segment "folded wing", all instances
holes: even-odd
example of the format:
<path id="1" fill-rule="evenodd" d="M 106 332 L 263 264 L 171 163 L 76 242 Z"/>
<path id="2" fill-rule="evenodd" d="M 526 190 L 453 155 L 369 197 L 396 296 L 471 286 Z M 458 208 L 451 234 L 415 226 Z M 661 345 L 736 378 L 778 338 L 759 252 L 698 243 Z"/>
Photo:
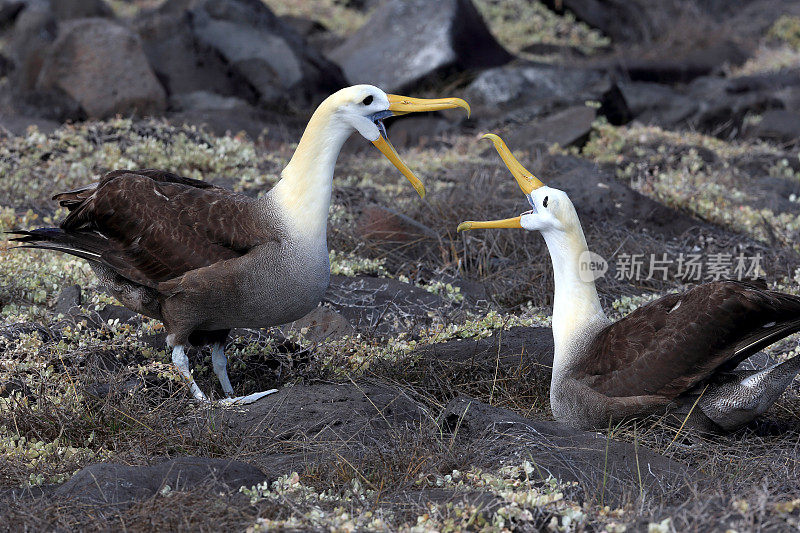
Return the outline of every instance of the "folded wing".
<path id="1" fill-rule="evenodd" d="M 157 170 L 117 171 L 106 174 L 100 182 L 54 196 L 70 213 L 58 228 L 43 228 L 27 232 L 15 232 L 23 236 L 16 239 L 31 247 L 56 249 L 105 264 L 127 279 L 151 287 L 189 271 L 243 255 L 254 246 L 280 238 L 275 227 L 267 229 L 258 223 L 256 203 L 248 197 L 196 180 Z"/>
<path id="2" fill-rule="evenodd" d="M 671 400 L 704 380 L 716 372 L 731 369 L 755 352 L 800 329 L 800 297 L 770 291 L 762 284 L 750 282 L 721 281 L 700 285 L 684 293 L 669 295 L 639 309 L 601 331 L 589 346 L 586 364 L 576 377 L 597 391 L 612 397 L 655 395 Z"/>

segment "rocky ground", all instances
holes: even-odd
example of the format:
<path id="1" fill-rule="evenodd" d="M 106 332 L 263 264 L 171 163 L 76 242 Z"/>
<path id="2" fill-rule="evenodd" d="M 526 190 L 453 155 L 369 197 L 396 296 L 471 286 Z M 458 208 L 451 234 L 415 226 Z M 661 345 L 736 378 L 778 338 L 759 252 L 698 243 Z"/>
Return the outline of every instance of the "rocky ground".
<path id="1" fill-rule="evenodd" d="M 540 179 L 571 194 L 592 249 L 610 264 L 597 286 L 610 315 L 622 316 L 643 303 L 697 281 L 673 261 L 665 274 L 631 280 L 625 261 L 636 256 L 714 258 L 762 258 L 750 271 L 781 290 L 799 293 L 800 273 L 800 7 L 796 2 L 672 0 L 653 9 L 643 1 L 412 1 L 134 0 L 92 1 L 0 0 L 0 230 L 56 223 L 64 214 L 50 199 L 52 193 L 87 183 L 109 169 L 159 167 L 258 196 L 278 180 L 314 104 L 341 85 L 367 81 L 406 95 L 461 95 L 473 105 L 472 119 L 450 112 L 400 119 L 389 125 L 389 136 L 430 191 L 422 202 L 392 166 L 359 138 L 349 140 L 337 166 L 328 236 L 333 276 L 324 303 L 307 317 L 278 329 L 236 331 L 228 347 L 232 383 L 242 395 L 274 387 L 280 391 L 250 406 L 230 409 L 196 405 L 172 368 L 159 323 L 130 314 L 100 289 L 85 262 L 48 252 L 16 252 L 0 241 L 0 530 L 324 530 L 779 531 L 800 527 L 800 383 L 796 382 L 761 420 L 730 436 L 700 439 L 651 419 L 590 434 L 560 425 L 549 414 L 551 266 L 539 235 L 510 231 L 455 233 L 460 220 L 510 217 L 525 209 L 518 188 L 481 133 L 497 131 Z M 220 395 L 207 350 L 189 354 L 200 388 Z M 797 354 L 797 338 L 788 338 L 755 359 L 756 366 Z"/>

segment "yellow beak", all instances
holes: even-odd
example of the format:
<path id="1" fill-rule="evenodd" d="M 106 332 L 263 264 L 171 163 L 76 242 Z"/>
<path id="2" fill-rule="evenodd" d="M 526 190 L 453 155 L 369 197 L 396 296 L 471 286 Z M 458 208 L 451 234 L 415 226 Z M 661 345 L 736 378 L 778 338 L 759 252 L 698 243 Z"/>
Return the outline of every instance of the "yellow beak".
<path id="1" fill-rule="evenodd" d="M 500 137 L 494 134 L 487 134 L 482 137 L 487 138 L 491 140 L 502 159 L 515 178 L 521 189 L 526 195 L 530 195 L 532 191 L 545 185 L 531 173 L 525 169 L 513 155 L 504 142 Z M 473 229 L 510 228 L 521 228 L 521 216 L 512 218 L 492 221 L 468 221 L 460 223 L 457 229 L 458 232 Z"/>
<path id="2" fill-rule="evenodd" d="M 487 134 L 482 137 L 491 140 L 500 156 L 518 183 L 523 192 L 527 195 L 537 188 L 544 186 L 542 182 L 526 169 L 522 165 L 513 155 L 504 142 L 500 137 L 494 134 Z"/>
<path id="3" fill-rule="evenodd" d="M 459 98 L 425 99 L 414 98 L 396 95 L 387 95 L 390 103 L 389 110 L 395 115 L 402 115 L 413 112 L 421 112 L 434 111 L 459 107 L 465 109 L 469 117 L 471 110 L 467 102 Z M 425 198 L 425 187 L 401 159 L 392 145 L 382 133 L 373 143 L 398 169 L 409 181 L 421 197 Z"/>
<path id="4" fill-rule="evenodd" d="M 467 230 L 476 229 L 508 228 L 522 228 L 520 221 L 522 216 L 512 218 L 492 221 L 466 221 L 459 224 L 457 231 L 459 232 Z"/>
<path id="5" fill-rule="evenodd" d="M 396 115 L 400 115 L 412 112 L 417 112 L 434 111 L 454 108 L 459 107 L 465 109 L 469 118 L 471 111 L 470 106 L 465 100 L 458 98 L 424 99 L 389 94 L 387 96 L 390 103 L 389 110 Z"/>

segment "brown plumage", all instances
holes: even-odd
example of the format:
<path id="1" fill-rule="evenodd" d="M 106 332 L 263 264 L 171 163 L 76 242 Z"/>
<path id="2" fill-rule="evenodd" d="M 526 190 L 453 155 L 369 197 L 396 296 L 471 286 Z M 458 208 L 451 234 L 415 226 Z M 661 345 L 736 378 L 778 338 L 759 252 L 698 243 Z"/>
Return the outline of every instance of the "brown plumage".
<path id="1" fill-rule="evenodd" d="M 142 170 L 116 170 L 105 174 L 99 182 L 53 196 L 69 213 L 57 228 L 42 228 L 30 231 L 15 231 L 22 246 L 66 252 L 89 260 L 100 280 L 120 302 L 135 311 L 167 323 L 172 343 L 224 344 L 230 327 L 202 329 L 197 323 L 181 328 L 181 318 L 163 314 L 168 300 L 185 289 L 195 292 L 203 288 L 197 284 L 185 287 L 185 274 L 241 257 L 258 245 L 277 244 L 289 237 L 281 224 L 265 224 L 260 212 L 265 206 L 250 198 L 199 180 L 183 177 L 164 170 L 146 169 Z M 202 311 L 195 305 L 184 309 L 179 305 L 178 314 Z M 207 292 L 216 292 L 221 288 L 206 280 Z M 190 281 L 200 281 L 196 274 Z M 223 300 L 218 305 L 232 304 Z"/>
<path id="2" fill-rule="evenodd" d="M 702 395 L 692 415 L 692 424 L 708 430 L 734 429 L 761 413 L 754 412 L 760 403 L 750 401 L 746 387 L 733 388 L 757 372 L 732 372 L 740 363 L 760 350 L 800 329 L 800 297 L 768 290 L 765 284 L 747 281 L 720 281 L 699 285 L 683 293 L 668 295 L 637 309 L 625 317 L 600 329 L 588 342 L 579 363 L 575 362 L 562 378 L 562 387 L 573 388 L 565 384 L 572 380 L 604 397 L 604 409 L 595 413 L 595 424 L 661 412 L 669 405 L 686 415 L 697 397 Z M 727 387 L 725 398 L 732 401 L 728 409 L 737 409 L 747 402 L 752 404 L 749 416 L 740 412 L 735 420 L 711 401 L 720 397 L 716 392 L 724 383 Z M 781 378 L 781 392 L 785 387 L 783 370 L 797 367 L 799 359 L 781 367 L 777 366 L 771 370 L 774 379 Z M 768 376 L 758 393 L 759 397 L 770 393 Z M 586 405 L 585 412 L 598 411 Z"/>
<path id="3" fill-rule="evenodd" d="M 330 274 L 326 233 L 334 166 L 344 141 L 355 131 L 375 145 L 408 179 L 420 195 L 424 195 L 424 186 L 403 163 L 386 137 L 382 121 L 390 115 L 461 107 L 469 111 L 468 103 L 456 98 L 426 100 L 386 94 L 375 86 L 359 85 L 340 90 L 326 99 L 313 114 L 292 158 L 275 187 L 256 200 L 203 182 L 160 170 L 116 170 L 105 175 L 99 182 L 54 196 L 70 213 L 59 227 L 14 231 L 23 248 L 42 248 L 68 253 L 87 259 L 103 285 L 127 308 L 163 321 L 174 362 L 197 399 L 207 400 L 192 378 L 184 348 L 188 342 L 212 342 L 212 364 L 226 396 L 233 397 L 223 346 L 230 329 L 268 327 L 287 323 L 302 317 L 318 305 L 328 285 Z M 250 402 L 272 391 L 232 400 Z"/>
<path id="4" fill-rule="evenodd" d="M 521 166 L 498 136 L 489 136 L 528 198 L 532 210 L 516 218 L 489 222 L 463 222 L 458 229 L 517 227 L 542 232 L 553 264 L 555 288 L 552 322 L 555 350 L 550 396 L 554 417 L 581 428 L 602 428 L 628 418 L 673 413 L 703 430 L 735 430 L 767 410 L 800 371 L 800 355 L 760 371 L 735 370 L 737 365 L 761 349 L 800 330 L 800 297 L 768 290 L 764 283 L 751 281 L 720 281 L 703 284 L 683 293 L 668 295 L 640 308 L 613 324 L 604 314 L 587 261 L 592 259 L 572 201 L 563 191 L 547 187 Z"/>
<path id="5" fill-rule="evenodd" d="M 579 379 L 597 391 L 610 396 L 658 395 L 668 400 L 674 399 L 717 371 L 732 370 L 743 360 L 764 347 L 800 329 L 800 297 L 767 290 L 766 284 L 742 281 L 720 281 L 699 285 L 684 293 L 668 295 L 637 309 L 625 317 L 601 330 L 593 339 L 586 350 L 593 355 L 574 374 L 575 379 Z"/>
<path id="6" fill-rule="evenodd" d="M 59 227 L 71 236 L 70 242 L 78 250 L 88 250 L 100 255 L 100 262 L 126 278 L 157 290 L 160 283 L 177 277 L 189 271 L 243 255 L 255 246 L 280 239 L 274 228 L 257 225 L 256 207 L 252 199 L 198 180 L 179 176 L 163 170 L 146 169 L 133 171 L 119 170 L 109 172 L 95 185 L 55 195 L 53 199 L 71 211 Z"/>

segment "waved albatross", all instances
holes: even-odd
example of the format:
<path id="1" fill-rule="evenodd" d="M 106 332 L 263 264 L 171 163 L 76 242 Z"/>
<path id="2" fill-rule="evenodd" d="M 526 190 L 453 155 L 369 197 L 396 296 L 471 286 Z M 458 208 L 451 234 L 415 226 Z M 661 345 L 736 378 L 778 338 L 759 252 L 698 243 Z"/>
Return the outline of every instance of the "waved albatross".
<path id="1" fill-rule="evenodd" d="M 487 134 L 524 193 L 533 210 L 511 219 L 484 222 L 464 221 L 457 230 L 484 228 L 521 228 L 542 233 L 551 257 L 555 281 L 552 325 L 555 349 L 550 398 L 553 415 L 559 420 L 584 429 L 601 429 L 621 420 L 671 412 L 696 429 L 715 432 L 736 430 L 767 410 L 774 403 L 800 370 L 800 355 L 760 371 L 734 370 L 740 362 L 780 339 L 800 330 L 800 297 L 768 290 L 763 282 L 721 281 L 700 284 L 681 294 L 669 294 L 612 323 L 603 312 L 592 276 L 581 272 L 581 263 L 586 261 L 589 251 L 575 208 L 565 192 L 545 186 L 516 160 L 502 140 L 494 134 Z"/>
<path id="2" fill-rule="evenodd" d="M 334 167 L 343 144 L 354 130 L 373 143 L 406 177 L 423 198 L 425 188 L 404 163 L 388 141 L 382 120 L 393 115 L 461 107 L 469 111 L 468 103 L 458 98 L 420 99 L 387 94 L 372 85 L 357 85 L 338 91 L 323 101 L 313 114 L 292 157 L 275 186 L 259 200 L 163 170 L 116 170 L 105 174 L 99 182 L 53 196 L 70 211 L 59 227 L 12 231 L 24 247 L 48 249 L 68 253 L 88 260 L 103 286 L 127 308 L 164 322 L 173 362 L 198 400 L 208 401 L 191 376 L 185 344 L 212 344 L 212 365 L 227 398 L 224 403 L 250 403 L 274 390 L 234 399 L 223 348 L 231 328 L 269 327 L 291 322 L 307 314 L 318 304 L 329 284 L 330 271 L 326 234 Z"/>

